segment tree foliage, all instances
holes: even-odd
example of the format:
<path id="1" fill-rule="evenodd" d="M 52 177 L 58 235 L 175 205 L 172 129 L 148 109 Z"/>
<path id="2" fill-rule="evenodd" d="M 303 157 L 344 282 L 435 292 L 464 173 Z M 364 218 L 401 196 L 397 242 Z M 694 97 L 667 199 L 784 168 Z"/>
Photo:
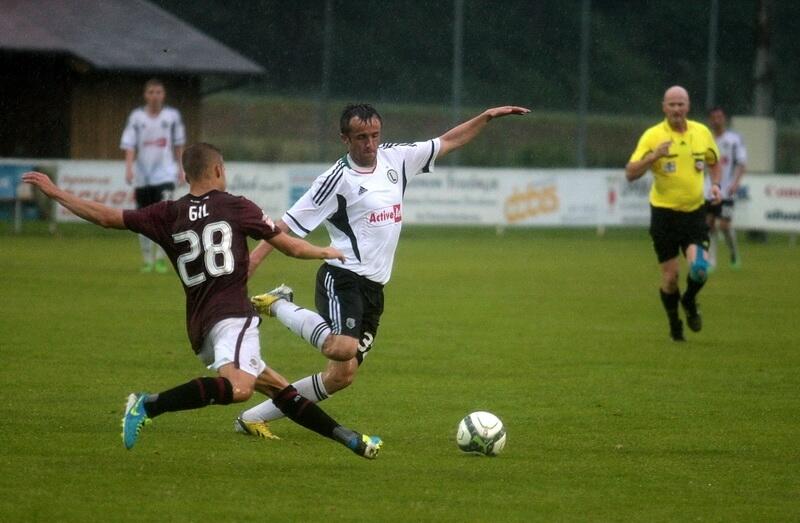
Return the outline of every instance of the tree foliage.
<path id="1" fill-rule="evenodd" d="M 464 0 L 464 105 L 511 103 L 558 110 L 574 110 L 578 99 L 578 52 L 580 44 L 580 0 Z M 590 109 L 594 112 L 641 114 L 658 111 L 658 101 L 665 87 L 677 83 L 688 87 L 696 106 L 706 99 L 710 1 L 643 2 L 639 0 L 592 1 Z M 381 0 L 334 0 L 333 71 L 330 96 L 375 101 L 444 103 L 450 102 L 453 52 L 453 1 Z M 325 0 L 290 2 L 271 0 L 155 0 L 156 3 L 264 66 L 267 72 L 253 89 L 282 93 L 318 94 L 321 80 Z M 752 101 L 756 0 L 726 0 L 720 2 L 719 34 L 716 100 L 736 113 L 749 112 Z M 776 68 L 776 103 L 778 116 L 800 116 L 800 70 L 793 64 L 800 50 L 800 36 L 793 25 L 800 15 L 800 2 L 776 2 L 774 7 L 773 42 Z"/>

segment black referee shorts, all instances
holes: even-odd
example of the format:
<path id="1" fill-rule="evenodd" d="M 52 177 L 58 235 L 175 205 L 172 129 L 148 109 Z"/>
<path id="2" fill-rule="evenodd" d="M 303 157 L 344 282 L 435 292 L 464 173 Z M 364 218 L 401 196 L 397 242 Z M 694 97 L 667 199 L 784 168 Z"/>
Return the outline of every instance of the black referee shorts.
<path id="1" fill-rule="evenodd" d="M 140 209 L 161 201 L 171 199 L 175 188 L 175 183 L 164 183 L 164 184 L 145 186 L 135 188 L 135 197 L 137 208 Z"/>
<path id="2" fill-rule="evenodd" d="M 652 238 L 654 247 L 659 263 L 662 263 L 678 256 L 680 252 L 684 253 L 690 244 L 699 244 L 708 249 L 709 242 L 708 227 L 706 220 L 706 210 L 703 205 L 695 211 L 687 212 L 676 211 L 671 209 L 656 207 L 651 205 L 651 220 L 649 232 Z"/>
<path id="3" fill-rule="evenodd" d="M 333 333 L 350 336 L 359 340 L 357 359 L 360 365 L 367 352 L 371 349 L 377 334 L 380 318 L 384 309 L 384 300 L 383 285 L 347 270 L 326 264 L 321 266 L 317 274 L 315 301 L 317 311 L 330 325 Z"/>

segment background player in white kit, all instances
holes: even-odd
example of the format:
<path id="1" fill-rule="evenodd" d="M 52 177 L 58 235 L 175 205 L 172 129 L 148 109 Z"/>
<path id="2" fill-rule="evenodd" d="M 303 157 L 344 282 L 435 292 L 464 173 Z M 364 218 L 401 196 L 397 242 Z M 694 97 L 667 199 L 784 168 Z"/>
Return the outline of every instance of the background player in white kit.
<path id="1" fill-rule="evenodd" d="M 300 393 L 314 401 L 320 401 L 351 384 L 361 363 L 373 345 L 383 308 L 383 287 L 389 281 L 403 218 L 403 198 L 407 184 L 416 174 L 432 172 L 435 161 L 472 140 L 491 119 L 508 115 L 529 113 L 527 108 L 512 106 L 492 108 L 436 138 L 423 142 L 398 144 L 381 142 L 382 118 L 369 104 L 347 105 L 340 118 L 341 138 L 349 152 L 315 180 L 311 187 L 284 215 L 277 225 L 282 231 L 291 231 L 302 238 L 324 222 L 333 245 L 345 255 L 346 263 L 328 259 L 318 270 L 315 298 L 318 313 L 292 304 L 292 290 L 284 285 L 268 293 L 252 298 L 259 312 L 275 317 L 291 330 L 319 349 L 329 360 L 325 371 L 303 378 L 293 384 Z M 238 431 L 266 438 L 273 436 L 265 422 L 284 416 L 271 400 L 243 412 L 235 425 Z M 272 249 L 268 243 L 262 241 L 251 253 L 251 273 Z M 256 382 L 259 390 L 271 385 L 264 375 Z"/>
<path id="2" fill-rule="evenodd" d="M 721 156 L 720 161 L 721 169 L 720 188 L 722 196 L 722 201 L 714 206 L 709 195 L 711 187 L 710 179 L 706 178 L 705 182 L 706 206 L 707 205 L 710 242 L 709 251 L 709 262 L 712 267 L 716 267 L 717 255 L 717 230 L 721 231 L 723 235 L 730 254 L 730 263 L 733 268 L 739 268 L 741 264 L 736 235 L 732 225 L 735 198 L 746 169 L 747 155 L 746 148 L 739 133 L 727 129 L 727 116 L 722 107 L 713 107 L 709 113 L 709 123 Z"/>
<path id="3" fill-rule="evenodd" d="M 185 177 L 181 163 L 181 158 L 186 139 L 184 126 L 178 110 L 164 104 L 166 94 L 164 85 L 158 78 L 146 81 L 144 88 L 145 106 L 134 109 L 129 116 L 121 140 L 120 148 L 125 151 L 125 175 L 126 183 L 134 185 L 137 208 L 143 208 L 163 200 L 171 199 L 177 183 L 184 183 Z M 139 235 L 140 244 L 143 258 L 142 272 L 152 272 L 166 273 L 168 269 L 163 250 L 143 235 Z"/>

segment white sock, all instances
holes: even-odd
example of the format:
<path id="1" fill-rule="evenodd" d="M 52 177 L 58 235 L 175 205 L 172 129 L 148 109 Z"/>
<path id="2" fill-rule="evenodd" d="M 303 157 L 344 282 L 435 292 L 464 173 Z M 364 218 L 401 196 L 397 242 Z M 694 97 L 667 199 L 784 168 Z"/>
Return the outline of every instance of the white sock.
<path id="1" fill-rule="evenodd" d="M 322 378 L 322 373 L 318 373 L 301 379 L 292 384 L 302 396 L 315 403 L 328 398 L 328 394 L 325 388 Z M 269 422 L 284 417 L 284 415 L 274 404 L 272 400 L 267 400 L 245 411 L 241 415 L 242 419 L 249 422 L 256 421 L 262 421 Z"/>
<path id="2" fill-rule="evenodd" d="M 278 300 L 272 304 L 271 309 L 272 313 L 279 321 L 293 332 L 314 346 L 319 350 L 321 350 L 325 340 L 331 332 L 330 326 L 320 315 L 313 311 L 301 307 L 286 300 Z"/>
<path id="3" fill-rule="evenodd" d="M 708 261 L 711 266 L 714 267 L 716 266 L 716 259 L 718 242 L 717 235 L 716 231 L 710 233 L 710 238 L 708 254 Z"/>
<path id="4" fill-rule="evenodd" d="M 145 236 L 140 234 L 139 237 L 140 247 L 144 264 L 149 264 L 153 263 L 153 256 L 152 252 L 153 248 L 153 243 L 150 239 Z"/>
<path id="5" fill-rule="evenodd" d="M 731 228 L 723 231 L 726 243 L 729 249 L 730 253 L 731 261 L 738 260 L 738 247 L 735 230 Z"/>

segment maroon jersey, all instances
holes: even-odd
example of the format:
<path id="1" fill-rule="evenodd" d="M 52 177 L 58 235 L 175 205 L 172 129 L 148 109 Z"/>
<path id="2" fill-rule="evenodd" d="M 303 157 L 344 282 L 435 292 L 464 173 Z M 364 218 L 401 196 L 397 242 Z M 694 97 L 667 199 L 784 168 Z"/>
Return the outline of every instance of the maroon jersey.
<path id="1" fill-rule="evenodd" d="M 182 280 L 186 296 L 187 330 L 194 352 L 200 352 L 205 334 L 220 320 L 233 317 L 250 317 L 256 315 L 247 295 L 246 285 L 249 260 L 247 236 L 257 239 L 268 239 L 281 233 L 271 220 L 250 200 L 224 192 L 213 190 L 201 196 L 187 195 L 176 201 L 163 201 L 141 209 L 124 211 L 123 218 L 126 227 L 151 239 L 162 247 Z"/>

